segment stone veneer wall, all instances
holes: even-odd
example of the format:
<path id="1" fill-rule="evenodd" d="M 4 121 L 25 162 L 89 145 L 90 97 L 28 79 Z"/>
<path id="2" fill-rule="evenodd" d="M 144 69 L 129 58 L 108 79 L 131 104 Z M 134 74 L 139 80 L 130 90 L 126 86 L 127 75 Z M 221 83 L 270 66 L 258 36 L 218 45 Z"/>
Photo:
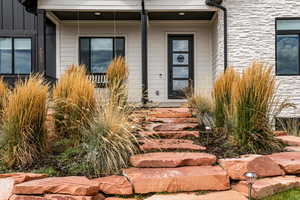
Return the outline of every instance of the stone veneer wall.
<path id="1" fill-rule="evenodd" d="M 269 63 L 275 67 L 275 19 L 278 17 L 300 17 L 300 0 L 225 0 L 224 3 L 228 10 L 228 26 L 229 36 L 228 41 L 229 55 L 229 66 L 233 66 L 240 72 L 248 66 L 253 60 L 261 60 Z M 300 76 L 278 76 L 277 79 L 280 84 L 279 89 L 279 95 L 284 98 L 288 98 L 297 105 L 297 109 L 290 109 L 281 114 L 287 117 L 300 117 Z M 213 70 L 215 77 L 223 71 L 223 14 L 220 10 L 219 13 L 213 25 L 213 38 L 217 38 L 213 45 L 214 45 L 213 56 Z"/>

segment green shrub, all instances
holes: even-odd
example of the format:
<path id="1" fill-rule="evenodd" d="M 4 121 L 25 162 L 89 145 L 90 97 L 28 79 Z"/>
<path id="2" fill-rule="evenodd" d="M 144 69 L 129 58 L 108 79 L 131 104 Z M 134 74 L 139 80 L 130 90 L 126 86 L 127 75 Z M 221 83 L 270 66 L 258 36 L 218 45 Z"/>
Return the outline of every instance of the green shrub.
<path id="1" fill-rule="evenodd" d="M 93 117 L 95 104 L 95 100 L 94 91 L 95 87 L 93 83 L 89 80 L 86 74 L 85 66 L 77 66 L 73 65 L 64 73 L 57 83 L 53 89 L 54 116 L 55 122 L 55 131 L 58 136 L 62 138 L 71 138 L 75 144 L 79 144 L 82 138 L 81 130 L 82 126 L 86 126 L 89 120 Z"/>
<path id="2" fill-rule="evenodd" d="M 1 144 L 4 161 L 6 163 L 10 166 L 24 167 L 29 166 L 40 157 L 44 150 L 46 133 L 45 124 L 47 109 L 48 86 L 43 84 L 43 79 L 39 76 L 31 76 L 24 81 L 19 81 L 12 92 L 8 97 L 8 102 L 5 107 L 4 112 L 2 146 Z"/>
<path id="3" fill-rule="evenodd" d="M 215 123 L 216 127 L 225 127 L 229 125 L 228 123 L 230 120 L 229 118 L 232 111 L 232 91 L 234 87 L 235 82 L 240 78 L 233 68 L 228 68 L 225 72 L 225 73 L 218 77 L 214 84 L 213 91 L 213 99 L 215 106 L 214 105 Z"/>

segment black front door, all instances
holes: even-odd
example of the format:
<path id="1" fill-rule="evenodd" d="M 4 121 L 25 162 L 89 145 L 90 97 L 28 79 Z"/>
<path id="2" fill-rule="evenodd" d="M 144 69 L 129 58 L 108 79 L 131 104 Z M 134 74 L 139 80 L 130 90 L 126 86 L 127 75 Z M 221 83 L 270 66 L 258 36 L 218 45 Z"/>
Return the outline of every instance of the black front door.
<path id="1" fill-rule="evenodd" d="M 194 62 L 194 42 L 193 35 L 169 35 L 168 38 L 168 95 L 169 99 L 180 99 L 185 98 L 185 92 L 193 87 Z"/>

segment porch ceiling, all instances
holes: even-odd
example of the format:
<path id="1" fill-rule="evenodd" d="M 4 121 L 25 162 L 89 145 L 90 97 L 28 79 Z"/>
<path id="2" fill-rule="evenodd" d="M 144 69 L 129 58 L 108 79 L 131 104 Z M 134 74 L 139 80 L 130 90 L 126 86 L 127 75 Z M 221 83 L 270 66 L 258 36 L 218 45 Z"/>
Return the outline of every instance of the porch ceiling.
<path id="1" fill-rule="evenodd" d="M 100 11 L 86 12 L 66 11 L 53 11 L 54 14 L 61 20 L 115 20 L 140 20 L 140 12 L 102 12 Z M 210 20 L 212 19 L 215 12 L 213 11 L 199 11 L 185 12 L 177 11 L 175 12 L 149 12 L 149 20 Z"/>

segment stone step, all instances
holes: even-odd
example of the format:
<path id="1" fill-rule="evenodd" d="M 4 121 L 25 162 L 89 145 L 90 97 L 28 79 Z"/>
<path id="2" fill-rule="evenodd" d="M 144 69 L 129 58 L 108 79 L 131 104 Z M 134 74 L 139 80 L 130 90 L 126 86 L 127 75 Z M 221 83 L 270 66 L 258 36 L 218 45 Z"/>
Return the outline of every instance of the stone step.
<path id="1" fill-rule="evenodd" d="M 285 174 L 278 164 L 273 161 L 273 160 L 266 156 L 258 155 L 247 155 L 240 158 L 219 159 L 218 161 L 221 167 L 227 170 L 228 173 L 231 179 L 238 180 L 245 180 L 244 174 L 247 172 L 254 172 L 256 173 L 258 177 L 265 177 L 280 176 Z"/>
<path id="2" fill-rule="evenodd" d="M 45 197 L 46 200 L 104 200 L 106 199 L 102 194 L 98 194 L 94 196 L 75 196 L 67 195 L 51 194 L 46 194 Z M 27 199 L 22 199 L 25 200 Z M 31 200 L 30 198 L 29 200 Z"/>
<path id="3" fill-rule="evenodd" d="M 179 131 L 192 130 L 197 128 L 198 127 L 198 123 L 151 123 L 153 124 L 148 124 L 143 128 L 147 131 Z"/>
<path id="4" fill-rule="evenodd" d="M 299 177 L 291 176 L 286 176 L 282 177 L 266 178 L 254 181 L 254 183 L 252 187 L 252 195 L 254 199 L 261 199 L 270 196 L 274 195 L 274 194 L 288 190 L 292 188 L 299 187 L 300 185 L 300 181 Z M 244 194 L 246 196 L 248 196 L 248 185 L 246 181 L 242 181 L 235 185 L 234 184 L 233 189 Z"/>
<path id="5" fill-rule="evenodd" d="M 275 138 L 277 138 L 277 139 L 281 140 L 284 144 L 292 146 L 300 146 L 300 137 L 294 136 L 279 136 Z"/>
<path id="6" fill-rule="evenodd" d="M 133 189 L 131 184 L 127 179 L 126 177 L 122 176 L 109 176 L 105 177 L 93 179 L 91 180 L 99 185 L 99 191 L 100 191 L 106 194 L 119 195 L 132 195 L 133 193 Z"/>
<path id="7" fill-rule="evenodd" d="M 170 123 L 198 123 L 198 119 L 196 118 L 165 118 L 149 117 L 151 118 L 147 118 L 146 121 L 151 122 L 155 122 Z"/>
<path id="8" fill-rule="evenodd" d="M 146 200 L 245 200 L 249 199 L 245 197 L 245 196 L 238 192 L 237 191 L 229 190 L 230 191 L 212 192 L 207 194 L 201 195 L 194 193 L 187 193 L 167 194 L 157 194 L 145 199 Z"/>
<path id="9" fill-rule="evenodd" d="M 149 114 L 151 117 L 162 118 L 187 118 L 192 117 L 192 114 L 189 108 L 155 108 L 157 109 L 153 109 L 151 113 Z"/>
<path id="10" fill-rule="evenodd" d="M 228 190 L 230 187 L 229 178 L 225 170 L 218 166 L 200 166 L 194 167 L 169 168 L 134 168 L 124 169 L 123 174 L 128 177 L 134 188 L 136 193 L 141 194 L 156 192 L 181 192 L 198 191 L 202 190 L 206 191 L 211 190 Z"/>
<path id="11" fill-rule="evenodd" d="M 190 140 L 180 139 L 142 139 L 144 140 L 139 140 L 140 143 L 144 143 L 139 146 L 142 151 L 152 151 L 171 150 L 206 150 L 206 148 L 205 147 L 192 143 L 194 142 Z"/>
<path id="12" fill-rule="evenodd" d="M 292 152 L 300 152 L 300 146 L 288 146 L 284 148 L 285 151 Z"/>
<path id="13" fill-rule="evenodd" d="M 130 158 L 130 162 L 132 166 L 146 168 L 144 167 L 155 168 L 163 168 L 165 167 L 169 168 L 183 166 L 202 166 L 213 165 L 216 161 L 216 156 L 210 154 L 204 153 L 198 153 L 178 152 L 156 152 L 158 153 L 153 153 L 141 154 L 133 156 Z"/>
<path id="14" fill-rule="evenodd" d="M 157 137 L 164 138 L 175 139 L 179 139 L 187 137 L 199 137 L 199 131 L 142 131 L 138 133 L 140 134 L 139 135 L 143 137 Z"/>
<path id="15" fill-rule="evenodd" d="M 269 155 L 268 157 L 272 159 L 275 163 L 279 164 L 281 168 L 285 171 L 286 174 L 299 174 L 300 172 L 300 153 L 298 152 L 283 152 L 281 153 L 277 153 Z"/>

